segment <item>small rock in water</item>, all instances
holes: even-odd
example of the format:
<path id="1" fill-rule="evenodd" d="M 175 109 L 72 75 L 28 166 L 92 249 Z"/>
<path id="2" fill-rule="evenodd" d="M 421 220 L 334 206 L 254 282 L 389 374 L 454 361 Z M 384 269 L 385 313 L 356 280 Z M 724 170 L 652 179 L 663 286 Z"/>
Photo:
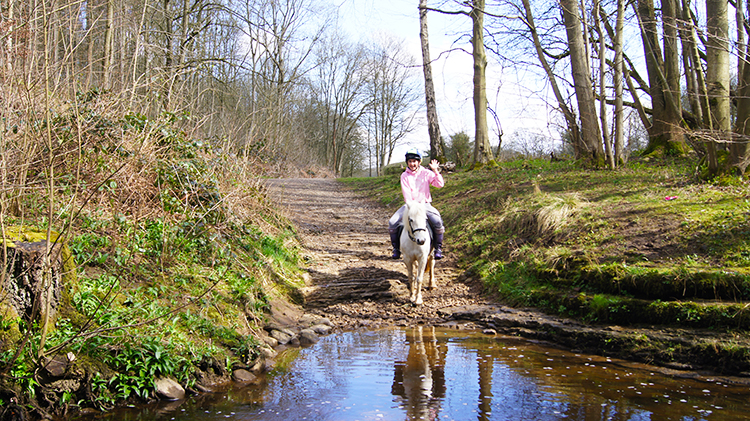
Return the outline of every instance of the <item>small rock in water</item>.
<path id="1" fill-rule="evenodd" d="M 331 327 L 327 325 L 323 324 L 318 324 L 314 326 L 313 325 L 312 330 L 317 334 L 322 335 L 326 335 L 331 332 Z"/>
<path id="2" fill-rule="evenodd" d="M 493 329 L 484 329 L 482 332 L 487 335 L 495 335 L 498 333 Z"/>
<path id="3" fill-rule="evenodd" d="M 244 369 L 238 369 L 233 371 L 233 378 L 236 382 L 245 383 L 254 383 L 258 381 L 258 377 L 252 373 Z"/>
<path id="4" fill-rule="evenodd" d="M 306 346 L 307 345 L 311 345 L 317 343 L 319 339 L 315 332 L 311 329 L 303 329 L 300 333 L 299 337 L 300 345 Z"/>
<path id="5" fill-rule="evenodd" d="M 277 340 L 280 345 L 284 345 L 288 343 L 292 340 L 294 336 L 280 330 L 275 330 L 271 331 L 271 337 Z"/>

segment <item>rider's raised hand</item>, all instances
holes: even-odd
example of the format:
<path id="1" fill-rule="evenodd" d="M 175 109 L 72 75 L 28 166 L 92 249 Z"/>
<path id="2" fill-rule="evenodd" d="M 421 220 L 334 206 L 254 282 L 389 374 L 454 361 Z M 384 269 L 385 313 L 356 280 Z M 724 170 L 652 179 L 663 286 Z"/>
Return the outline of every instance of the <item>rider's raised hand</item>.
<path id="1" fill-rule="evenodd" d="M 430 161 L 429 166 L 429 167 L 433 172 L 438 173 L 439 171 L 439 161 L 435 159 L 434 159 Z"/>

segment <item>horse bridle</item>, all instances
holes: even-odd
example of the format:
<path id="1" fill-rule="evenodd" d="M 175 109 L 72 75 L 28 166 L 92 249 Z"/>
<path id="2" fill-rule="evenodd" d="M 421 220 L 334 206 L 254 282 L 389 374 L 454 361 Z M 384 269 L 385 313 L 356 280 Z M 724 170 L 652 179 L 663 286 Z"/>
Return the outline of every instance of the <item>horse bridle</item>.
<path id="1" fill-rule="evenodd" d="M 411 219 L 409 219 L 409 229 L 407 233 L 410 240 L 416 243 L 417 243 L 417 239 L 412 235 L 415 233 L 421 231 L 427 231 L 427 228 L 419 228 L 413 229 L 411 223 Z"/>

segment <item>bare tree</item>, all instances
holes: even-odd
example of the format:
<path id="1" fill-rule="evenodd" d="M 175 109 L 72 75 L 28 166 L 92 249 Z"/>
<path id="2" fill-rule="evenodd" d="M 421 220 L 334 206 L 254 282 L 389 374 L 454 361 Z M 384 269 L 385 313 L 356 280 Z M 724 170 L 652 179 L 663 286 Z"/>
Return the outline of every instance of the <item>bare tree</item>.
<path id="1" fill-rule="evenodd" d="M 547 57 L 550 56 L 544 49 L 540 35 L 536 25 L 530 0 L 523 0 L 522 21 L 530 33 L 531 38 L 536 56 L 544 71 L 553 93 L 556 101 L 556 105 L 564 117 L 566 124 L 566 128 L 571 140 L 576 158 L 580 158 L 580 153 L 582 149 L 581 142 L 580 128 L 577 120 L 577 116 L 569 106 L 566 98 L 558 83 L 558 78 L 555 74 L 552 67 Z"/>
<path id="2" fill-rule="evenodd" d="M 582 141 L 581 145 L 584 149 L 584 158 L 595 165 L 601 165 L 604 158 L 601 133 L 597 120 L 593 87 L 591 81 L 591 75 L 588 63 L 579 13 L 578 5 L 576 0 L 560 0 L 568 39 L 572 74 L 580 117 Z"/>
<path id="3" fill-rule="evenodd" d="M 648 74 L 648 84 L 652 107 L 652 118 L 649 126 L 650 138 L 648 152 L 663 150 L 670 154 L 682 154 L 686 148 L 683 139 L 684 133 L 680 108 L 679 69 L 677 62 L 678 58 L 676 52 L 675 33 L 676 25 L 675 20 L 676 10 L 673 0 L 666 0 L 662 11 L 665 15 L 664 28 L 664 55 L 659 43 L 659 35 L 653 0 L 638 0 L 636 9 L 640 27 Z"/>
<path id="4" fill-rule="evenodd" d="M 688 118 L 693 122 L 692 128 L 702 128 L 708 119 L 704 115 L 704 111 L 708 114 L 707 100 L 703 68 L 695 39 L 696 37 L 696 26 L 693 22 L 692 15 L 690 9 L 690 0 L 682 0 L 680 4 L 680 19 L 678 20 L 679 34 L 682 47 L 682 56 L 683 70 L 685 74 L 685 81 L 687 100 L 689 107 L 690 114 Z"/>
<path id="5" fill-rule="evenodd" d="M 464 2 L 454 2 L 461 5 L 470 7 L 470 11 L 460 10 L 451 11 L 432 8 L 425 8 L 421 10 L 433 10 L 444 14 L 459 15 L 468 15 L 472 21 L 472 35 L 471 39 L 472 45 L 473 71 L 473 99 L 475 116 L 474 120 L 475 126 L 474 164 L 480 166 L 486 164 L 494 160 L 491 147 L 487 122 L 486 72 L 487 60 L 484 42 L 484 32 L 485 0 L 473 0 Z"/>
<path id="6" fill-rule="evenodd" d="M 606 18 L 603 9 L 599 0 L 595 0 L 593 14 L 594 14 L 596 30 L 599 38 L 598 52 L 599 70 L 599 101 L 600 107 L 599 114 L 606 161 L 610 169 L 614 169 L 616 165 L 614 158 L 613 147 L 608 128 L 607 115 L 606 86 L 606 73 L 607 69 L 606 64 L 606 55 L 607 51 L 603 27 L 601 20 Z"/>
<path id="7" fill-rule="evenodd" d="M 746 24 L 746 19 L 744 13 L 743 0 L 734 0 L 735 12 L 735 20 L 737 35 L 736 45 L 738 58 L 737 63 L 737 74 L 739 78 L 743 73 L 744 65 L 747 59 L 747 45 L 745 36 L 746 30 L 745 26 Z"/>
<path id="8" fill-rule="evenodd" d="M 734 132 L 740 135 L 732 143 L 730 149 L 730 159 L 729 164 L 735 167 L 740 175 L 744 175 L 747 167 L 750 162 L 750 131 L 750 66 L 745 61 L 750 55 L 750 45 L 742 42 L 743 38 L 738 36 L 738 47 L 740 50 L 740 57 L 738 65 L 742 72 L 738 74 L 737 115 Z M 742 12 L 741 7 L 742 1 L 738 0 L 736 3 L 737 11 L 737 23 L 745 22 L 743 10 Z M 747 3 L 749 8 L 750 3 Z"/>
<path id="9" fill-rule="evenodd" d="M 433 159 L 437 159 L 443 163 L 445 160 L 445 152 L 443 149 L 442 140 L 438 118 L 430 55 L 427 16 L 427 0 L 420 0 L 419 12 L 420 22 L 420 36 L 422 55 L 423 60 L 422 64 L 425 84 L 425 97 L 427 113 L 428 132 L 430 140 L 430 154 Z"/>
<path id="10" fill-rule="evenodd" d="M 418 95 L 413 85 L 412 72 L 412 65 L 413 59 L 407 55 L 399 43 L 391 39 L 386 39 L 375 45 L 371 53 L 366 91 L 368 96 L 369 107 L 365 117 L 369 132 L 373 140 L 374 154 L 379 175 L 383 168 L 390 163 L 394 149 L 404 137 L 414 129 L 416 112 L 414 108 Z"/>
<path id="11" fill-rule="evenodd" d="M 516 152 L 527 158 L 541 158 L 548 157 L 553 150 L 553 144 L 552 140 L 540 133 L 531 130 L 519 129 L 512 134 L 506 146 L 507 150 Z"/>
<path id="12" fill-rule="evenodd" d="M 730 165 L 736 166 L 738 174 L 743 175 L 748 165 L 748 157 L 750 150 L 748 139 L 750 139 L 750 66 L 746 65 L 743 68 L 743 72 L 738 79 L 738 83 L 737 116 L 735 124 L 734 132 L 741 136 L 731 144 L 730 153 Z"/>
<path id="13" fill-rule="evenodd" d="M 614 65 L 615 114 L 614 151 L 614 160 L 617 165 L 624 164 L 626 157 L 624 154 L 624 126 L 623 85 L 623 74 L 624 70 L 623 47 L 625 0 L 617 0 L 617 9 L 614 45 L 615 54 Z"/>
<path id="14" fill-rule="evenodd" d="M 726 135 L 730 129 L 730 92 L 728 26 L 728 2 L 719 0 L 706 0 L 707 33 L 706 54 L 706 75 L 707 91 L 711 112 L 711 127 L 720 139 L 726 139 Z M 718 171 L 718 160 L 715 142 L 709 141 L 707 146 L 709 175 L 715 175 Z"/>
<path id="15" fill-rule="evenodd" d="M 249 44 L 248 59 L 240 64 L 248 69 L 252 99 L 253 137 L 259 139 L 290 161 L 304 162 L 309 155 L 309 150 L 298 142 L 300 137 L 295 134 L 302 128 L 295 126 L 298 121 L 294 112 L 297 89 L 303 85 L 304 79 L 312 67 L 310 58 L 318 44 L 322 41 L 324 32 L 330 23 L 330 19 L 325 19 L 316 26 L 310 24 L 315 21 L 315 3 L 309 0 L 262 0 L 258 1 L 246 0 L 239 6 L 237 15 L 242 21 L 242 29 L 249 38 L 245 43 Z"/>
<path id="16" fill-rule="evenodd" d="M 474 72 L 473 81 L 473 96 L 475 115 L 475 134 L 474 165 L 480 165 L 487 164 L 494 159 L 490 142 L 487 121 L 486 71 L 487 61 L 484 43 L 484 16 L 485 0 L 473 0 L 471 4 L 471 10 L 469 14 L 472 19 L 472 51 Z"/>
<path id="17" fill-rule="evenodd" d="M 334 35 L 321 44 L 316 54 L 318 61 L 315 67 L 315 77 L 311 84 L 313 99 L 316 105 L 316 116 L 320 121 L 321 131 L 313 132 L 320 139 L 308 139 L 309 144 L 321 143 L 320 151 L 326 166 L 337 174 L 341 173 L 345 164 L 345 157 L 351 155 L 350 151 L 354 149 L 361 116 L 368 110 L 368 99 L 363 93 L 366 81 L 367 50 L 361 45 L 349 45 Z"/>
<path id="18" fill-rule="evenodd" d="M 106 0 L 105 32 L 104 37 L 104 49 L 103 53 L 104 57 L 102 74 L 103 72 L 102 85 L 104 89 L 109 89 L 111 84 L 111 74 L 113 47 L 114 15 L 114 0 Z"/>

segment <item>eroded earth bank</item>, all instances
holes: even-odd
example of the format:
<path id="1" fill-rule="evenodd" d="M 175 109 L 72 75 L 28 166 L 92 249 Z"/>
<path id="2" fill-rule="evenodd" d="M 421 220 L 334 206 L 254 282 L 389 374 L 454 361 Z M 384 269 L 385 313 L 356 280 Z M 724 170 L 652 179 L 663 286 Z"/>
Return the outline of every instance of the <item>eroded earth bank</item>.
<path id="1" fill-rule="evenodd" d="M 393 211 L 331 179 L 278 179 L 267 181 L 270 195 L 279 201 L 297 228 L 304 247 L 303 257 L 309 276 L 303 289 L 304 305 L 300 308 L 293 306 L 277 308 L 274 323 L 281 322 L 291 326 L 305 313 L 329 318 L 336 331 L 377 328 L 386 326 L 439 325 L 457 328 L 480 328 L 491 334 L 513 335 L 550 342 L 575 351 L 609 356 L 657 365 L 660 371 L 677 376 L 721 378 L 725 381 L 750 383 L 750 370 L 739 356 L 750 350 L 750 342 L 744 334 L 718 333 L 708 330 L 673 329 L 649 326 L 629 327 L 584 324 L 577 321 L 546 315 L 531 309 L 515 309 L 500 304 L 484 293 L 480 282 L 458 268 L 451 252 L 450 226 L 446 233 L 446 258 L 436 263 L 437 289 L 423 291 L 424 305 L 414 308 L 409 302 L 404 263 L 390 259 L 390 246 L 387 233 L 387 221 Z"/>

